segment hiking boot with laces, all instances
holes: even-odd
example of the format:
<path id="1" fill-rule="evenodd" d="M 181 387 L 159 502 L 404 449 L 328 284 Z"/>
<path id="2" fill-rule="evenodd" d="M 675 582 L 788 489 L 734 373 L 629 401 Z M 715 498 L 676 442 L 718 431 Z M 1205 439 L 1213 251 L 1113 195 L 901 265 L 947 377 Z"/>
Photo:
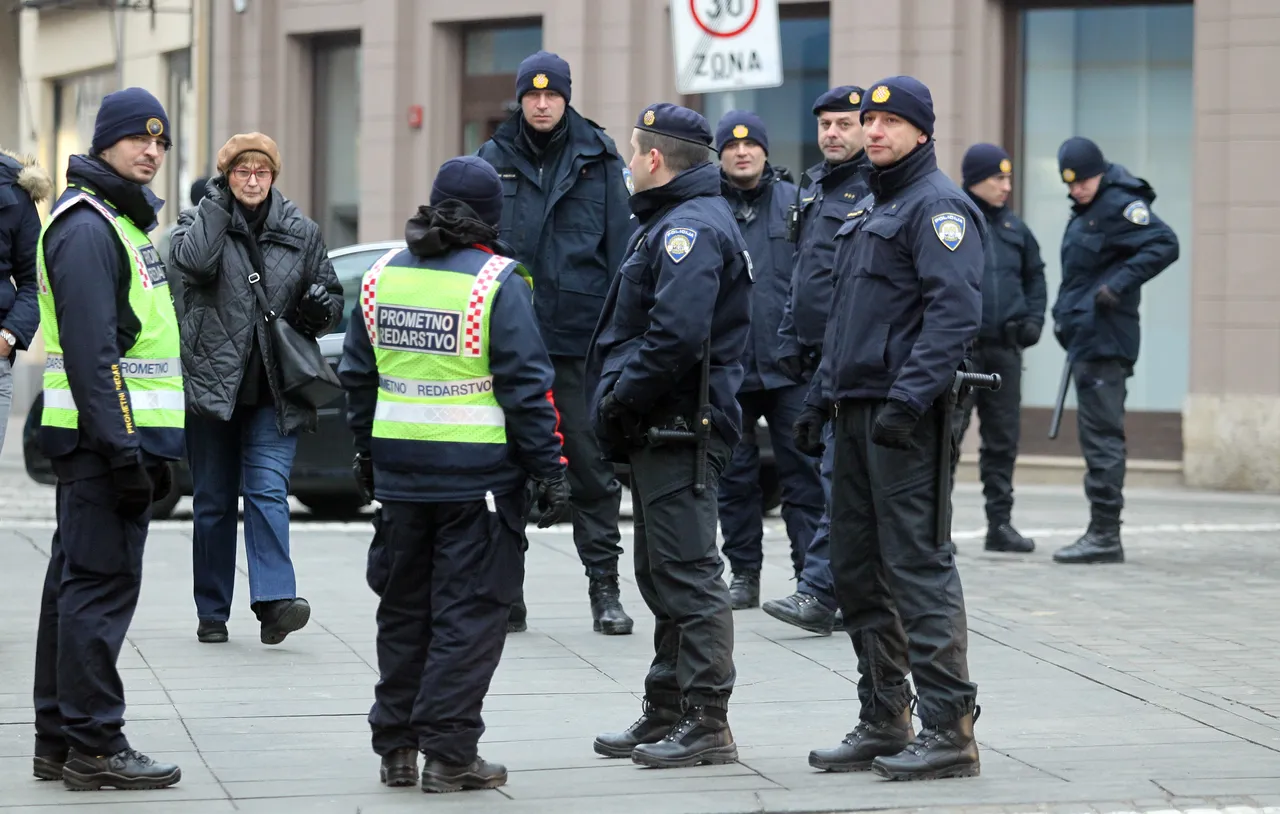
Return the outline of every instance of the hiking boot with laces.
<path id="1" fill-rule="evenodd" d="M 947 724 L 924 728 L 905 749 L 896 755 L 875 758 L 871 767 L 876 774 L 890 780 L 921 780 L 980 776 L 980 763 L 978 749 L 973 734 L 973 725 L 979 714 L 979 709 Z"/>
<path id="2" fill-rule="evenodd" d="M 730 594 L 731 606 L 733 610 L 753 608 L 760 605 L 760 572 L 745 570 L 741 572 L 735 572 L 730 585 Z"/>
<path id="3" fill-rule="evenodd" d="M 727 720 L 727 710 L 708 706 L 695 706 L 690 708 L 659 742 L 636 745 L 631 755 L 634 763 L 655 768 L 682 768 L 705 764 L 724 764 L 737 762 L 738 754 Z"/>
<path id="4" fill-rule="evenodd" d="M 593 748 L 597 754 L 612 758 L 630 758 L 634 749 L 640 744 L 655 743 L 661 740 L 682 717 L 678 708 L 655 705 L 647 700 L 643 704 L 643 715 L 624 732 L 600 734 L 594 741 Z"/>
<path id="5" fill-rule="evenodd" d="M 617 574 L 591 579 L 589 583 L 589 597 L 593 621 L 593 630 L 608 635 L 631 635 L 633 628 L 633 620 L 626 613 L 620 600 L 620 589 Z"/>
<path id="6" fill-rule="evenodd" d="M 896 755 L 907 747 L 914 737 L 910 708 L 906 707 L 898 717 L 887 721 L 860 721 L 856 728 L 845 737 L 841 744 L 831 749 L 812 750 L 809 755 L 809 766 L 829 772 L 849 772 L 870 770 L 876 757 Z"/>
<path id="7" fill-rule="evenodd" d="M 1063 564 L 1116 564 L 1124 562 L 1124 553 L 1121 540 L 1119 521 L 1114 519 L 1101 519 L 1095 518 L 1091 522 L 1085 534 L 1074 543 L 1058 550 L 1053 556 L 1055 562 Z"/>
<path id="8" fill-rule="evenodd" d="M 833 628 L 835 611 L 813 596 L 799 591 L 786 598 L 764 602 L 762 608 L 767 614 L 779 620 L 810 632 L 825 636 L 831 635 Z"/>
<path id="9" fill-rule="evenodd" d="M 418 780 L 418 749 L 410 747 L 406 747 L 393 750 L 381 758 L 380 775 L 380 781 L 389 787 L 410 787 L 416 784 Z"/>
<path id="10" fill-rule="evenodd" d="M 992 552 L 1019 553 L 1029 553 L 1035 550 L 1034 540 L 1024 536 L 1019 532 L 1007 521 L 990 526 L 986 536 L 984 550 Z"/>
<path id="11" fill-rule="evenodd" d="M 95 790 L 108 787 L 124 790 L 146 790 L 166 788 L 180 782 L 181 770 L 177 765 L 160 763 L 135 750 L 127 749 L 110 755 L 92 756 L 71 749 L 63 767 L 62 778 L 65 786 L 72 791 Z"/>

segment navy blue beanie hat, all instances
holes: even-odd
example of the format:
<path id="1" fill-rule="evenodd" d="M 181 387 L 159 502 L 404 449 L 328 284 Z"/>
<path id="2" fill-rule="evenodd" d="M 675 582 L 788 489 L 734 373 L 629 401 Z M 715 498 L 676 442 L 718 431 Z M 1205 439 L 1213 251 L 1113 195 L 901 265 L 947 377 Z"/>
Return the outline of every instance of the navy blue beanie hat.
<path id="1" fill-rule="evenodd" d="M 1058 162 L 1062 180 L 1068 184 L 1078 180 L 1083 180 L 1103 174 L 1107 171 L 1108 165 L 1099 147 L 1091 140 L 1081 137 L 1073 137 L 1063 143 L 1058 152 Z"/>
<path id="2" fill-rule="evenodd" d="M 967 150 L 962 160 L 962 186 L 970 187 L 995 175 L 1012 172 L 1012 162 L 1007 152 L 1000 146 L 988 143 L 980 143 L 972 146 Z"/>
<path id="3" fill-rule="evenodd" d="M 527 93 L 533 90 L 551 90 L 563 96 L 567 105 L 571 100 L 571 76 L 569 64 L 556 54 L 545 51 L 539 51 L 523 59 L 518 68 L 516 84 L 517 102 Z"/>
<path id="4" fill-rule="evenodd" d="M 855 85 L 835 87 L 823 93 L 815 101 L 811 112 L 816 116 L 824 111 L 837 112 L 850 112 L 859 110 L 865 92 L 863 88 Z"/>
<path id="5" fill-rule="evenodd" d="M 727 145 L 732 141 L 748 139 L 757 143 L 764 149 L 767 156 L 769 149 L 767 132 L 763 120 L 753 112 L 741 110 L 733 110 L 726 113 L 718 123 L 715 135 L 715 148 L 718 153 L 722 153 Z"/>
<path id="6" fill-rule="evenodd" d="M 132 136 L 149 136 L 161 139 L 167 144 L 171 144 L 171 136 L 167 116 L 161 103 L 150 92 L 138 87 L 131 87 L 106 95 L 103 99 L 97 113 L 90 149 L 90 154 L 97 155 L 124 138 Z"/>
<path id="7" fill-rule="evenodd" d="M 483 222 L 495 228 L 500 227 L 503 208 L 503 186 L 495 168 L 485 160 L 475 156 L 463 156 L 448 160 L 439 168 L 432 186 L 429 202 L 432 207 L 452 198 L 467 204 Z"/>
<path id="8" fill-rule="evenodd" d="M 645 108 L 639 115 L 635 127 L 638 129 L 701 145 L 710 148 L 712 143 L 712 135 L 706 119 L 699 113 L 688 108 L 664 102 L 655 104 Z"/>
<path id="9" fill-rule="evenodd" d="M 867 112 L 875 110 L 896 114 L 914 125 L 931 138 L 934 132 L 935 116 L 931 94 L 926 85 L 911 76 L 894 76 L 882 80 L 872 85 L 871 90 L 863 95 L 860 108 L 860 119 L 864 121 Z"/>

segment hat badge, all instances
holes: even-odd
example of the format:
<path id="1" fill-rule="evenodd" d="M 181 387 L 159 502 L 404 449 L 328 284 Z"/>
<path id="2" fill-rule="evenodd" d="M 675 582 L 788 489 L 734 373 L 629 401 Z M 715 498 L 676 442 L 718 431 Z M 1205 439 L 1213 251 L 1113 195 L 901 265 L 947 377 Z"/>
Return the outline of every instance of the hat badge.
<path id="1" fill-rule="evenodd" d="M 882 104 L 888 101 L 891 94 L 889 89 L 886 85 L 881 85 L 874 89 L 871 97 L 872 101 L 877 104 Z"/>
<path id="2" fill-rule="evenodd" d="M 647 110 L 644 115 L 643 121 L 646 126 L 652 126 L 656 119 L 654 112 L 651 110 Z"/>
<path id="3" fill-rule="evenodd" d="M 532 81 L 534 87 L 541 90 L 547 88 L 549 82 L 548 77 L 544 74 L 540 73 L 535 75 Z"/>
<path id="4" fill-rule="evenodd" d="M 153 117 L 148 119 L 145 126 L 147 134 L 153 137 L 161 136 L 164 132 L 164 126 L 162 121 L 159 118 Z"/>
<path id="5" fill-rule="evenodd" d="M 859 105 L 861 102 L 861 98 L 859 92 L 854 91 L 849 94 L 849 102 L 854 105 Z"/>
<path id="6" fill-rule="evenodd" d="M 1068 168 L 1062 171 L 1062 177 L 1065 183 L 1071 183 L 1075 181 L 1076 177 L 1076 173 L 1072 169 Z"/>
<path id="7" fill-rule="evenodd" d="M 743 139 L 747 138 L 749 131 L 748 127 L 743 124 L 738 124 L 732 129 L 732 134 L 735 139 Z"/>
<path id="8" fill-rule="evenodd" d="M 1000 160 L 999 167 L 1000 173 L 1012 173 L 1012 166 L 1011 161 L 1007 158 Z"/>

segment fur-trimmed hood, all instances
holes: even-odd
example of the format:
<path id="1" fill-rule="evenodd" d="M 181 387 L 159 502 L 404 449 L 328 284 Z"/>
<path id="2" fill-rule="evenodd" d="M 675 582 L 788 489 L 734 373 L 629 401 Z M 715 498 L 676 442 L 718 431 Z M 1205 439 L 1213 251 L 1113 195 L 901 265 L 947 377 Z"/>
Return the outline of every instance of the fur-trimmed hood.
<path id="1" fill-rule="evenodd" d="M 51 196 L 53 189 L 53 181 L 49 174 L 39 166 L 35 158 L 0 148 L 0 156 L 7 157 L 17 163 L 16 181 L 17 185 L 24 189 L 33 202 L 38 205 Z"/>

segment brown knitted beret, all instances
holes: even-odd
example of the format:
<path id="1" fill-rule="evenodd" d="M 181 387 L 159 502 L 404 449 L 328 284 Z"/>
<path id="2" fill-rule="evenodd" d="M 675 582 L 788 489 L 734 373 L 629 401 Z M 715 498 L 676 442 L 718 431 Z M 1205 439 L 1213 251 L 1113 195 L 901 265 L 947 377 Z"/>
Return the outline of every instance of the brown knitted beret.
<path id="1" fill-rule="evenodd" d="M 262 133 L 255 132 L 246 134 L 236 134 L 227 141 L 217 153 L 217 168 L 220 173 L 226 174 L 237 158 L 244 153 L 252 151 L 260 152 L 267 156 L 271 164 L 271 168 L 275 175 L 279 176 L 282 166 L 278 148 L 274 140 Z"/>

